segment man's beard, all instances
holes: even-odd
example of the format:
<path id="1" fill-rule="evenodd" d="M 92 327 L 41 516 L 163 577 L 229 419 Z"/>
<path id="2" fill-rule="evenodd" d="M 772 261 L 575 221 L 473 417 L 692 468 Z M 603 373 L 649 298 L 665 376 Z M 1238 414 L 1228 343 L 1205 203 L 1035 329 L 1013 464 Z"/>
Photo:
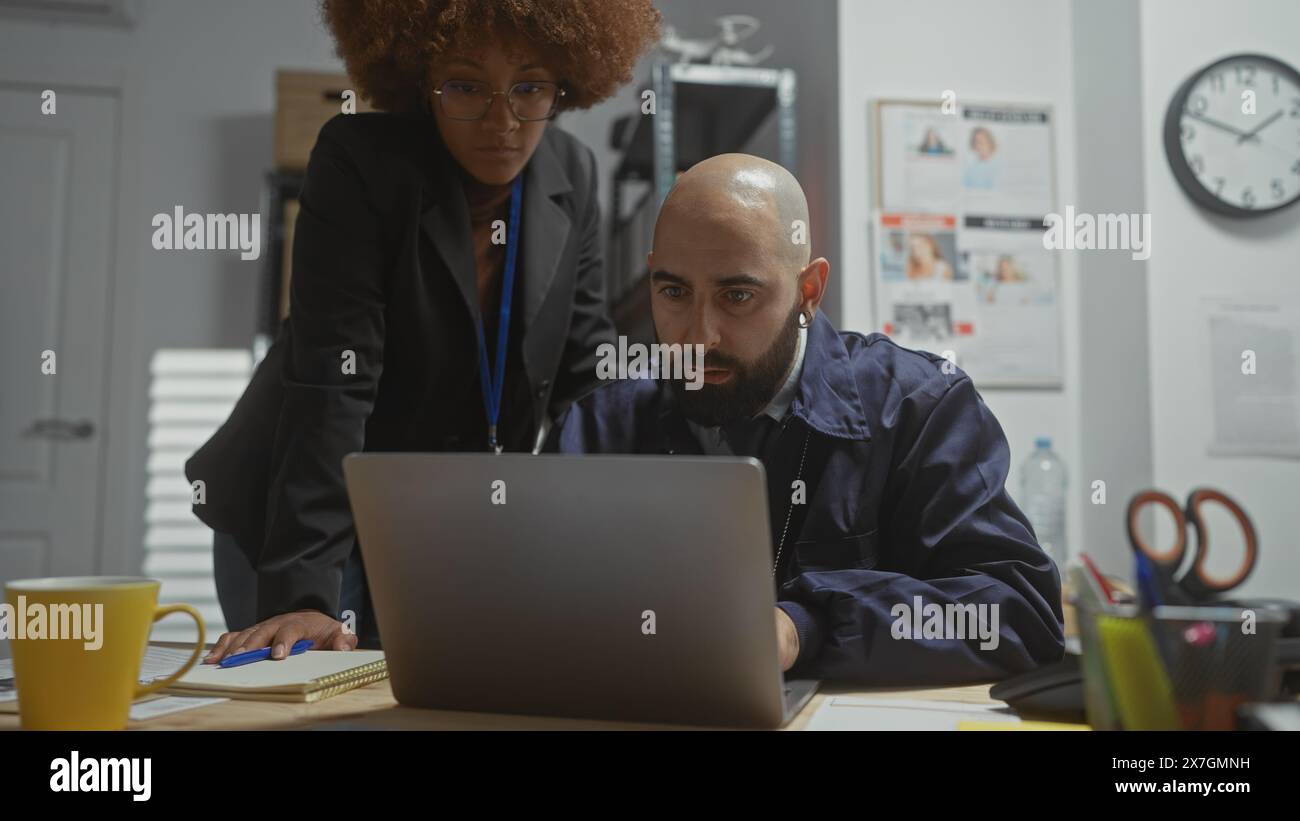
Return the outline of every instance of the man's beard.
<path id="1" fill-rule="evenodd" d="M 678 406 L 686 418 L 704 427 L 727 425 L 756 416 L 773 399 L 786 378 L 798 345 L 800 304 L 796 301 L 794 308 L 771 346 L 750 366 L 730 356 L 716 352 L 709 352 L 700 368 L 723 368 L 732 371 L 731 379 L 720 385 L 704 383 L 697 390 L 686 390 L 686 379 L 669 379 Z"/>

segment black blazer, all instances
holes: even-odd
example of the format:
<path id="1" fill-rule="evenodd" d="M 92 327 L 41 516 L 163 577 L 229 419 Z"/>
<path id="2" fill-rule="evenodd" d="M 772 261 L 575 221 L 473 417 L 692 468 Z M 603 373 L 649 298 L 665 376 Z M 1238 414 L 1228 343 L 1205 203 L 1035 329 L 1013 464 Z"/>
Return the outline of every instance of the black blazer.
<path id="1" fill-rule="evenodd" d="M 193 510 L 207 525 L 235 536 L 258 571 L 257 619 L 306 607 L 337 615 L 343 564 L 355 547 L 355 533 L 340 463 L 348 452 L 486 449 L 486 419 L 479 388 L 477 325 L 480 313 L 469 214 L 456 165 L 443 144 L 431 114 L 366 113 L 336 116 L 323 127 L 309 160 L 295 233 L 289 316 L 226 423 L 185 464 L 189 481 L 204 480 L 206 497 Z M 506 390 L 499 427 L 508 449 L 527 450 L 567 405 L 596 386 L 596 347 L 615 338 L 605 301 L 595 163 L 591 150 L 551 124 L 526 167 Z M 344 372 L 348 351 L 355 358 L 355 373 Z"/>

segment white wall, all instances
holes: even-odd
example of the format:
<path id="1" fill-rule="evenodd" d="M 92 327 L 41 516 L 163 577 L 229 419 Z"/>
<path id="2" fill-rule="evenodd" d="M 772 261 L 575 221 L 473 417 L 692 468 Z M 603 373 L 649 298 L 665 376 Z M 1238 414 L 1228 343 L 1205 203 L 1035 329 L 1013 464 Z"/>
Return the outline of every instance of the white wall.
<path id="1" fill-rule="evenodd" d="M 1070 8 L 1066 0 L 1000 0 L 996 1 L 933 0 L 923 3 L 901 3 L 894 0 L 839 0 L 841 220 L 842 259 L 831 260 L 833 284 L 844 290 L 843 327 L 864 332 L 875 330 L 871 292 L 868 241 L 872 185 L 868 100 L 890 98 L 938 100 L 945 89 L 955 90 L 958 100 L 1051 104 L 1055 114 L 1057 194 L 1060 204 L 1075 201 L 1074 124 L 1071 51 Z M 1078 418 L 1078 320 L 1069 307 L 1077 304 L 1077 269 L 1073 257 L 1062 254 L 1060 268 L 1062 277 L 1064 390 L 1054 391 L 978 389 L 1004 428 L 1012 450 L 1012 473 L 1008 485 L 1014 497 L 1019 491 L 1019 465 L 1039 435 L 1051 436 L 1055 449 L 1072 469 L 1079 465 Z M 1081 498 L 1075 469 L 1068 511 L 1068 542 L 1076 552 L 1081 538 Z"/>
<path id="2" fill-rule="evenodd" d="M 1080 318 L 1078 421 L 1079 460 L 1075 466 L 1075 493 L 1081 499 L 1083 542 L 1079 543 L 1106 572 L 1127 575 L 1134 562 L 1125 535 L 1127 501 L 1137 492 L 1154 486 L 1148 338 L 1147 265 L 1125 250 L 1062 251 L 1075 259 L 1079 301 L 1070 311 Z M 1071 17 L 1076 131 L 1075 172 L 1077 184 L 1076 214 L 1146 213 L 1142 89 L 1133 79 L 1140 76 L 1139 5 L 1131 0 L 1073 0 Z M 1105 504 L 1093 504 L 1092 487 L 1095 481 L 1105 482 Z"/>
<path id="3" fill-rule="evenodd" d="M 1252 0 L 1225 4 L 1211 0 L 1144 0 L 1141 10 L 1142 77 L 1145 117 L 1145 183 L 1155 245 L 1148 264 L 1150 296 L 1151 401 L 1154 420 L 1154 460 L 1156 485 L 1178 495 L 1197 485 L 1214 485 L 1237 497 L 1252 516 L 1259 534 L 1261 561 L 1243 591 L 1254 596 L 1300 596 L 1300 460 L 1207 457 L 1213 421 L 1210 411 L 1210 373 L 1201 365 L 1204 327 L 1198 308 L 1202 294 L 1279 294 L 1300 301 L 1300 205 L 1260 219 L 1237 221 L 1213 216 L 1195 206 L 1185 197 L 1169 169 L 1160 137 L 1164 114 L 1174 90 L 1195 71 L 1219 58 L 1238 52 L 1264 53 L 1300 67 L 1300 4 L 1292 0 Z M 1224 524 L 1222 540 L 1234 538 L 1227 517 L 1210 525 Z"/>

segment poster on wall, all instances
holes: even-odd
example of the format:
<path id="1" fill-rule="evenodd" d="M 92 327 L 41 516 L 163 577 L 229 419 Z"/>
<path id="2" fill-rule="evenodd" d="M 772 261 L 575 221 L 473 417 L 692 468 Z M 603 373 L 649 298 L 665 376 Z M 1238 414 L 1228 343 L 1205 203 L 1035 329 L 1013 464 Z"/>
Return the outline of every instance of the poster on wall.
<path id="1" fill-rule="evenodd" d="M 1050 107 L 987 104 L 942 105 L 903 101 L 876 101 L 875 178 L 877 182 L 871 241 L 876 327 L 901 344 L 949 356 L 981 385 L 1000 387 L 1060 387 L 1062 365 L 1059 265 L 1054 252 L 1043 248 L 1044 218 L 1055 210 L 1053 135 Z"/>

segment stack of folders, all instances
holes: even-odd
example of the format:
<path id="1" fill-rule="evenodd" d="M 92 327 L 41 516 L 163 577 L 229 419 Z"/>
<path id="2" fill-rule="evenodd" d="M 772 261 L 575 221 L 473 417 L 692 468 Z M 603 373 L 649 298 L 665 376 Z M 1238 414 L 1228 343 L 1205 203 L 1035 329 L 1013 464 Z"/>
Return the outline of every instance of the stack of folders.
<path id="1" fill-rule="evenodd" d="M 309 651 L 280 660 L 269 660 L 228 668 L 210 664 L 199 664 L 164 692 L 174 695 L 220 697 L 247 700 L 295 702 L 313 702 L 387 678 L 388 674 L 383 652 L 376 650 L 355 650 L 351 651 Z"/>

